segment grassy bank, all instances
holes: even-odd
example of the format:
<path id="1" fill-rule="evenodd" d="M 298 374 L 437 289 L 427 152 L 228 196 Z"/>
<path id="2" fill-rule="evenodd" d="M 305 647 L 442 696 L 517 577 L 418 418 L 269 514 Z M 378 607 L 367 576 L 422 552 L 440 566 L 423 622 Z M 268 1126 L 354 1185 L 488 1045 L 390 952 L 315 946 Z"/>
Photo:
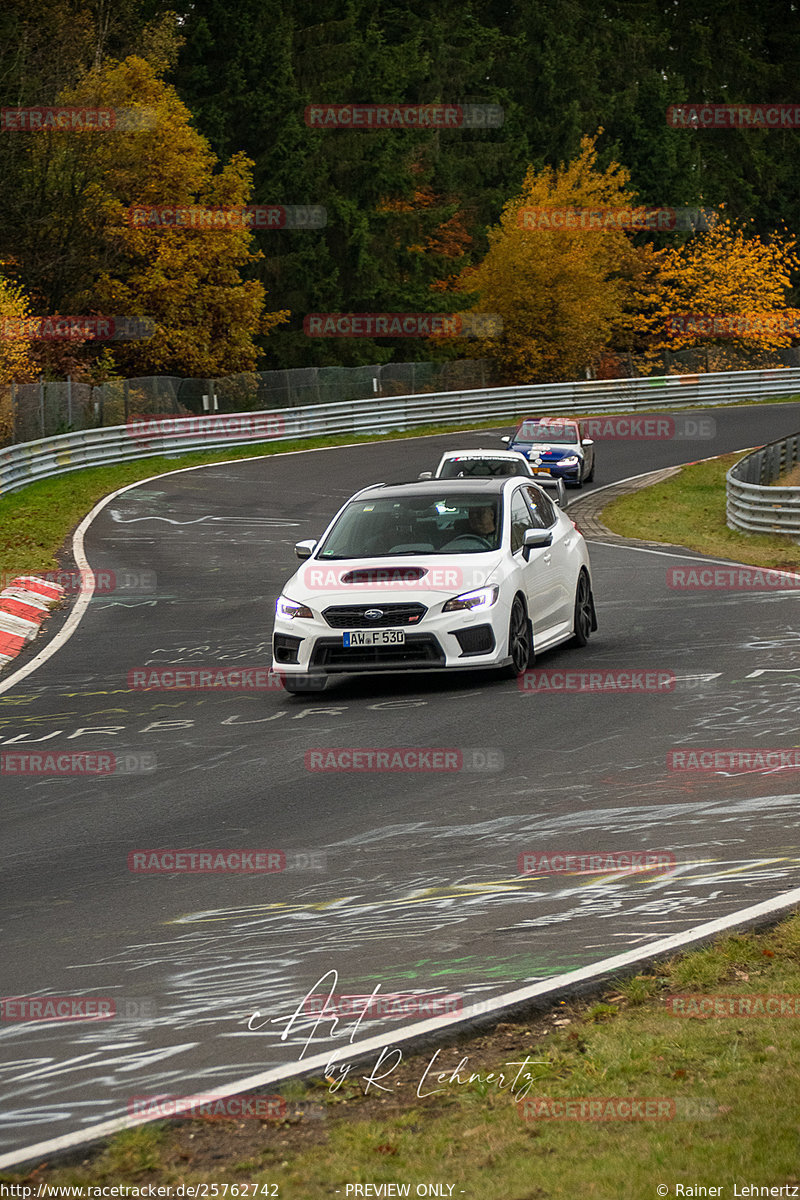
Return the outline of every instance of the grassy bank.
<path id="1" fill-rule="evenodd" d="M 727 528 L 725 512 L 725 475 L 732 465 L 741 458 L 742 454 L 730 454 L 714 460 L 682 468 L 679 474 L 663 482 L 615 500 L 603 509 L 600 519 L 607 528 L 625 537 L 676 544 L 710 555 L 764 567 L 775 567 L 795 570 L 800 568 L 800 546 L 785 535 L 768 535 L 744 533 Z"/>
<path id="2" fill-rule="evenodd" d="M 796 996 L 800 1013 L 800 917 L 794 916 L 766 933 L 731 936 L 609 988 L 599 1001 L 558 1007 L 547 1015 L 497 1026 L 490 1034 L 443 1048 L 426 1075 L 434 1050 L 404 1060 L 381 1081 L 387 1093 L 365 1088 L 372 1065 L 352 1070 L 345 1081 L 320 1079 L 283 1086 L 287 1108 L 281 1120 L 180 1120 L 135 1128 L 69 1166 L 43 1165 L 32 1171 L 0 1174 L 1 1183 L 174 1185 L 202 1181 L 222 1184 L 269 1184 L 283 1200 L 311 1200 L 346 1193 L 347 1184 L 411 1184 L 438 1182 L 473 1200 L 595 1197 L 601 1200 L 651 1200 L 659 1184 L 675 1197 L 678 1185 L 724 1185 L 723 1197 L 733 1197 L 733 1184 L 784 1186 L 800 1182 L 800 1017 L 744 1015 L 746 997 L 755 1014 L 758 996 Z M 594 1100 L 607 1109 L 609 1098 L 649 1098 L 662 1101 L 657 1119 L 553 1119 L 544 1117 L 541 1101 Z M 727 1009 L 736 997 L 736 1015 L 708 1018 L 676 1016 L 669 997 L 678 994 L 699 1001 L 714 995 Z M 498 1072 L 510 1080 L 527 1057 L 530 1086 L 498 1087 Z"/>

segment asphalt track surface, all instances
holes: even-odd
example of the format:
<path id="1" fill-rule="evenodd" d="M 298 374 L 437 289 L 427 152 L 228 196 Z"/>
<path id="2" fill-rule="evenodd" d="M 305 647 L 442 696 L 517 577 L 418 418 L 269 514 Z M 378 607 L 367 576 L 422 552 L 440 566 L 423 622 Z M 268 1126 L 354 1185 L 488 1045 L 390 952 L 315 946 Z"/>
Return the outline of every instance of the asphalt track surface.
<path id="1" fill-rule="evenodd" d="M 411 993 L 482 1001 L 677 933 L 788 891 L 798 884 L 797 773 L 679 773 L 666 768 L 671 748 L 795 747 L 800 674 L 797 592 L 676 591 L 666 585 L 668 567 L 698 565 L 702 556 L 590 543 L 599 628 L 586 648 L 559 648 L 537 660 L 537 669 L 662 669 L 676 673 L 675 691 L 651 695 L 522 693 L 516 684 L 479 673 L 338 679 L 321 698 L 290 697 L 281 692 L 131 691 L 128 671 L 145 667 L 263 666 L 269 663 L 274 599 L 295 567 L 294 542 L 319 533 L 339 504 L 360 485 L 414 478 L 450 446 L 499 445 L 500 430 L 380 443 L 216 465 L 148 480 L 110 501 L 88 529 L 85 552 L 94 571 L 156 572 L 156 590 L 95 594 L 76 632 L 46 663 L 0 695 L 0 750 L 97 751 L 155 755 L 154 769 L 124 776 L 3 777 L 3 996 L 111 996 L 119 1015 L 109 1022 L 2 1022 L 0 1154 L 125 1115 L 133 1097 L 215 1092 L 236 1080 L 346 1045 L 354 1019 L 312 1030 L 313 1017 L 290 1018 L 329 971 L 337 971 L 336 994 Z M 645 471 L 764 443 L 800 428 L 798 404 L 711 410 L 716 435 L 701 441 L 600 441 L 595 487 Z M 274 848 L 288 854 L 287 870 L 269 874 L 140 874 L 127 869 L 131 850 L 169 848 Z M 446 772 L 319 772 L 306 769 L 306 752 L 329 747 L 439 747 L 464 751 L 473 768 Z M 658 850 L 675 856 L 675 868 L 663 874 L 518 874 L 519 853 Z M 393 1036 L 418 1016 L 365 1020 L 359 1034 Z"/>

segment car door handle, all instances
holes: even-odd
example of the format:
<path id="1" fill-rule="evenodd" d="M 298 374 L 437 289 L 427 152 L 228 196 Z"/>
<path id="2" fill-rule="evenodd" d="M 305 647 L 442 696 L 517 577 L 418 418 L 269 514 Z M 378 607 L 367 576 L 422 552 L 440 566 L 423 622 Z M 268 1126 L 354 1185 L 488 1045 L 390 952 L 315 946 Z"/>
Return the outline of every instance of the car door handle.
<path id="1" fill-rule="evenodd" d="M 545 553 L 547 554 L 543 555 L 542 560 L 544 563 L 549 565 L 551 561 L 551 554 L 549 553 Z"/>

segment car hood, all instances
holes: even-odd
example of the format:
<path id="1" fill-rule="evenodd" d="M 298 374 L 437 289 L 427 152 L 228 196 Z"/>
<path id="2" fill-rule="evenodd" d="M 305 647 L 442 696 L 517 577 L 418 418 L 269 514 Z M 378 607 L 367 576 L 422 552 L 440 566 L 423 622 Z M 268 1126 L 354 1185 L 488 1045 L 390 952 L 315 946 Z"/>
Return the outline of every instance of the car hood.
<path id="1" fill-rule="evenodd" d="M 574 444 L 570 445 L 548 445 L 534 449 L 532 446 L 529 450 L 530 457 L 547 456 L 559 458 L 582 454 L 582 447 Z"/>
<path id="2" fill-rule="evenodd" d="M 292 600 L 307 603 L 315 609 L 335 605 L 387 604 L 409 602 L 423 602 L 426 607 L 486 585 L 502 561 L 504 551 L 497 550 L 482 553 L 394 556 L 370 559 L 326 560 L 307 559 L 284 586 L 282 592 Z"/>

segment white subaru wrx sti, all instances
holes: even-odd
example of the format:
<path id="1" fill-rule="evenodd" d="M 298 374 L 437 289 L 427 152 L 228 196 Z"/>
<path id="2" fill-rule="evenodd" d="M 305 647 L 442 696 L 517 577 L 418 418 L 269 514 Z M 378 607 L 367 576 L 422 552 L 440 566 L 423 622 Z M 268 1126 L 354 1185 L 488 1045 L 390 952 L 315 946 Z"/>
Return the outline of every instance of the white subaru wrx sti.
<path id="1" fill-rule="evenodd" d="M 588 552 L 584 538 L 563 511 L 531 480 L 519 476 L 503 479 L 439 480 L 364 488 L 343 505 L 319 541 L 300 541 L 294 549 L 302 563 L 278 597 L 273 638 L 273 668 L 289 692 L 322 691 L 331 675 L 453 669 L 499 668 L 514 678 L 533 664 L 535 654 L 571 640 L 582 646 L 597 627 Z"/>

